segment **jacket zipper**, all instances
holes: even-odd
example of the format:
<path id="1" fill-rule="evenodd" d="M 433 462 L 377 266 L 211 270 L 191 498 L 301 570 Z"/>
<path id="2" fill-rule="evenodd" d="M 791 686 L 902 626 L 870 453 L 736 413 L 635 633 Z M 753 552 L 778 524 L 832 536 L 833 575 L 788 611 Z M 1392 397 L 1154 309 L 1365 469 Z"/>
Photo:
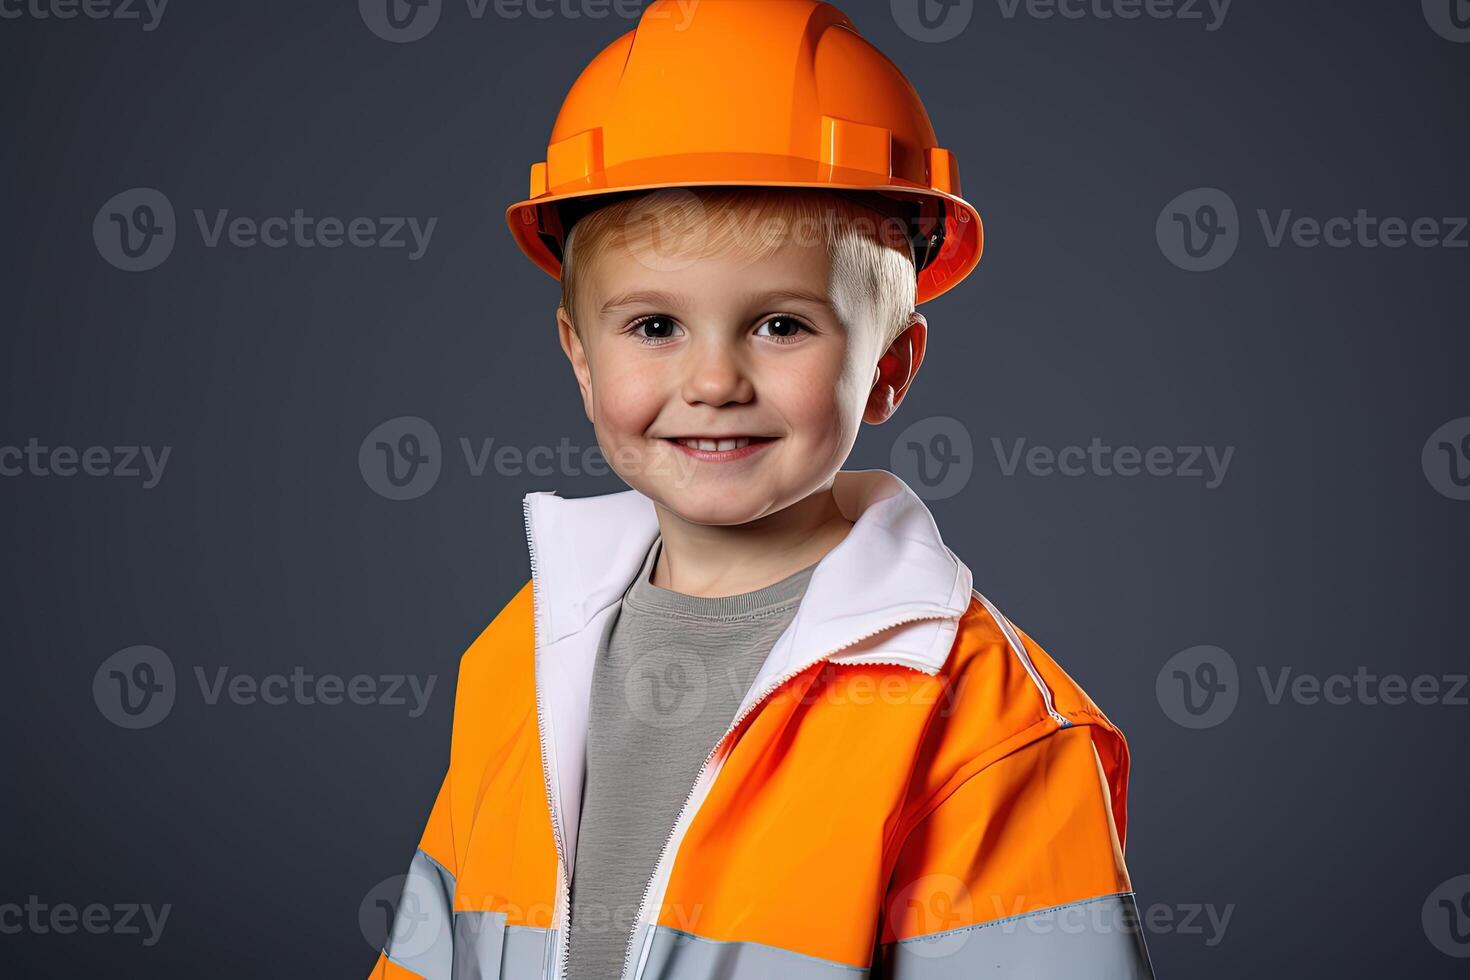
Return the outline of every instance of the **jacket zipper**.
<path id="1" fill-rule="evenodd" d="M 926 614 L 900 618 L 830 650 L 787 672 L 770 683 L 741 711 L 718 739 L 698 770 L 692 787 L 685 799 L 661 848 L 654 870 L 645 887 L 627 944 L 622 975 L 630 980 L 640 980 L 647 963 L 655 930 L 651 927 L 640 950 L 636 968 L 630 976 L 627 971 L 631 962 L 637 937 L 654 885 L 665 862 L 670 845 L 689 805 L 699 790 L 712 760 L 718 755 L 721 747 L 742 722 L 773 693 L 793 678 L 844 649 L 901 625 L 927 619 L 940 619 L 945 617 Z M 897 660 L 864 661 L 864 664 L 894 665 L 917 669 L 912 662 Z"/>
<path id="2" fill-rule="evenodd" d="M 541 611 L 534 542 L 531 525 L 530 502 L 529 497 L 522 499 L 533 591 L 533 680 L 544 781 L 552 822 L 554 843 L 557 854 L 557 901 L 561 916 L 560 934 L 556 938 L 556 947 L 543 972 L 544 980 L 560 980 L 564 973 L 565 958 L 569 944 L 569 883 L 566 867 L 562 828 L 552 776 L 554 762 L 548 752 L 547 727 L 539 671 L 541 648 L 539 637 L 539 623 Z M 558 918 L 553 910 L 553 922 Z"/>

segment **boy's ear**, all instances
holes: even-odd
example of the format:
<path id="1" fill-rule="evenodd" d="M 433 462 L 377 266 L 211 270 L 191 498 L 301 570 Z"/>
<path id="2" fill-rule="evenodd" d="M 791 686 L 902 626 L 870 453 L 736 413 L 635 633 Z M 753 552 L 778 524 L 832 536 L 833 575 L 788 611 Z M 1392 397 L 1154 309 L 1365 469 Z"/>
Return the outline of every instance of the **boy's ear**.
<path id="1" fill-rule="evenodd" d="M 927 336 L 927 320 L 921 313 L 911 311 L 907 325 L 880 358 L 875 369 L 873 384 L 865 410 L 863 420 L 871 424 L 879 424 L 891 417 L 905 396 L 923 360 Z"/>
<path id="2" fill-rule="evenodd" d="M 571 318 L 564 306 L 558 305 L 556 313 L 560 343 L 571 365 L 579 387 L 584 406 L 584 412 L 590 423 L 594 421 L 593 401 L 588 360 L 580 338 L 574 329 Z"/>

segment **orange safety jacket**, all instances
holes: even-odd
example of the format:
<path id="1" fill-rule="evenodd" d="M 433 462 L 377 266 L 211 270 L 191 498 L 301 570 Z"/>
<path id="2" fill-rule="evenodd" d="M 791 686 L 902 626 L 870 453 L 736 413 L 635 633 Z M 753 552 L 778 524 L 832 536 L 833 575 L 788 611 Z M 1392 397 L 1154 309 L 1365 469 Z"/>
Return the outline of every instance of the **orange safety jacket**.
<path id="1" fill-rule="evenodd" d="M 899 478 L 881 469 L 838 472 L 833 497 L 854 527 L 816 566 L 793 620 L 774 645 L 725 734 L 712 747 L 668 836 L 629 936 L 622 980 L 1073 978 L 1152 978 L 1124 856 L 1128 751 L 1122 734 L 1041 648 L 972 587 L 971 571 L 944 545 L 927 507 Z M 600 638 L 659 530 L 651 499 L 630 490 L 574 500 L 539 491 L 523 498 L 532 576 L 467 650 L 459 671 L 448 772 L 432 808 L 374 978 L 561 980 L 567 959 L 569 884 L 575 864 L 593 666 Z"/>

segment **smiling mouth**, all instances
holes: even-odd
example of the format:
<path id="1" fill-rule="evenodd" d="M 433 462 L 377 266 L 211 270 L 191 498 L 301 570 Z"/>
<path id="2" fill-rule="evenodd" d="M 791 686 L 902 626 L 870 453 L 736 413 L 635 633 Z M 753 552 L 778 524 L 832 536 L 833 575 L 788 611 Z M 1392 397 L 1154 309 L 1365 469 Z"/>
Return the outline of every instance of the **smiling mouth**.
<path id="1" fill-rule="evenodd" d="M 718 451 L 722 452 L 745 448 L 751 445 L 772 441 L 776 437 L 764 436 L 704 437 L 667 437 L 667 441 L 673 442 L 686 448 L 705 451 Z"/>

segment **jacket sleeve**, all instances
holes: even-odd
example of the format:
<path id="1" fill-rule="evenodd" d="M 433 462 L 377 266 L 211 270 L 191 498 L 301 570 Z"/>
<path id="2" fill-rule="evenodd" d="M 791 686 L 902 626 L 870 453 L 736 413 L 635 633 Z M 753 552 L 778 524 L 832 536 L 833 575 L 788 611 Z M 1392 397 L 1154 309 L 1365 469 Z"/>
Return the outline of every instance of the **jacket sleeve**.
<path id="1" fill-rule="evenodd" d="M 447 980 L 451 975 L 454 950 L 454 899 L 457 871 L 449 803 L 449 779 L 446 775 L 434 803 L 417 849 L 408 867 L 401 896 L 395 907 L 391 929 L 369 980 L 406 980 L 411 977 L 429 980 Z"/>
<path id="2" fill-rule="evenodd" d="M 505 914 L 490 910 L 489 896 L 481 894 L 478 901 L 458 885 L 464 880 L 467 832 L 476 815 L 471 808 L 486 759 L 508 732 L 516 732 L 519 721 L 485 703 L 486 691 L 504 692 L 519 684 L 528 697 L 534 693 L 534 663 L 527 639 L 531 636 L 532 583 L 529 579 L 475 639 L 461 657 L 456 678 L 449 765 L 408 868 L 393 924 L 369 980 L 449 980 L 453 976 L 497 976 L 504 934 Z M 523 658 L 512 655 L 524 649 Z"/>
<path id="3" fill-rule="evenodd" d="M 1113 791 L 1105 774 L 1088 724 L 1059 728 L 965 776 L 908 831 L 899 850 L 886 897 L 872 975 L 877 980 L 951 980 L 978 976 L 1038 980 L 1085 977 L 1095 980 L 1148 980 L 1153 977 L 1120 844 Z"/>

